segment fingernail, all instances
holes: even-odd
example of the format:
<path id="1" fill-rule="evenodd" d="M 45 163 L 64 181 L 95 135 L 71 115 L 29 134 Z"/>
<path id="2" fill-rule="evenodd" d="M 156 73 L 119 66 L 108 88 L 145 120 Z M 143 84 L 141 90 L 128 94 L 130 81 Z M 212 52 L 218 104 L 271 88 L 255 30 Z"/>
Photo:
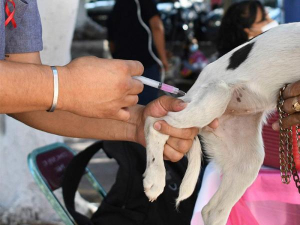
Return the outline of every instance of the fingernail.
<path id="1" fill-rule="evenodd" d="M 161 129 L 161 124 L 158 122 L 157 121 L 154 125 L 154 129 L 158 131 Z"/>
<path id="2" fill-rule="evenodd" d="M 185 108 L 187 105 L 187 103 L 182 101 L 179 103 L 179 105 L 181 108 Z"/>
<path id="3" fill-rule="evenodd" d="M 276 131 L 280 130 L 279 129 L 279 123 L 273 123 L 272 125 L 272 129 Z"/>

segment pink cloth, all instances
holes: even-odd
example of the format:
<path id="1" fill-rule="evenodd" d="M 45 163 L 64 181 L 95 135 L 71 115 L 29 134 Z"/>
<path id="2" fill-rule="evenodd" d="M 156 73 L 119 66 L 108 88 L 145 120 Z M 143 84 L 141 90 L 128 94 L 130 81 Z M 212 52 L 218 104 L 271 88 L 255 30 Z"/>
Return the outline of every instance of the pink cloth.
<path id="1" fill-rule="evenodd" d="M 300 225 L 300 196 L 293 180 L 289 185 L 281 184 L 280 171 L 263 167 L 260 171 L 258 176 L 254 183 L 250 186 L 242 197 L 233 208 L 226 225 Z M 204 225 L 201 214 L 202 207 L 206 204 L 217 189 L 219 181 L 212 180 L 211 177 L 216 178 L 216 174 L 220 174 L 214 170 L 214 168 L 208 166 L 208 173 L 211 175 L 204 177 L 203 183 L 204 187 L 212 187 L 210 188 L 205 188 L 205 191 L 200 191 L 194 211 L 194 214 L 190 225 Z M 220 180 L 220 176 L 216 179 Z"/>

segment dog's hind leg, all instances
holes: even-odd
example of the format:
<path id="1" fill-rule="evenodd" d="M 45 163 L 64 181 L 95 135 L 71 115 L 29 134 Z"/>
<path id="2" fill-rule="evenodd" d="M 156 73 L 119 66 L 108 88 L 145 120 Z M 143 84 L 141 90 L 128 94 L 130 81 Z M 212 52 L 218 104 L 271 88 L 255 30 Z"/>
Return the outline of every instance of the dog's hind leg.
<path id="1" fill-rule="evenodd" d="M 194 191 L 200 173 L 201 165 L 201 155 L 202 155 L 200 142 L 198 137 L 195 137 L 193 144 L 190 150 L 186 155 L 188 160 L 188 165 L 184 177 L 180 186 L 179 196 L 176 200 L 176 207 L 178 208 L 179 205 L 181 201 L 191 196 Z"/>
<path id="2" fill-rule="evenodd" d="M 208 149 L 212 154 L 213 159 L 220 168 L 222 173 L 222 180 L 219 188 L 207 205 L 202 209 L 202 214 L 205 225 L 225 225 L 232 208 L 241 197 L 249 186 L 253 183 L 263 162 L 264 155 L 263 144 L 261 136 L 261 115 L 255 115 L 239 116 L 230 118 L 225 121 L 220 121 L 219 133 L 217 133 L 219 141 L 217 149 Z M 209 140 L 207 136 L 208 141 L 212 143 L 213 139 Z M 223 148 L 220 147 L 223 141 Z M 243 129 L 246 124 L 247 127 Z"/>
<path id="3" fill-rule="evenodd" d="M 144 178 L 143 182 L 144 188 L 145 193 L 151 202 L 155 200 L 162 193 L 165 186 L 165 182 L 166 171 L 164 166 L 163 157 L 163 152 L 164 146 L 166 142 L 169 137 L 168 135 L 162 134 L 157 131 L 153 128 L 153 124 L 158 120 L 158 118 L 148 117 L 145 123 L 145 133 L 147 148 L 147 159 L 146 170 L 144 174 Z"/>
<path id="4" fill-rule="evenodd" d="M 165 184 L 165 176 L 166 174 L 163 159 L 163 148 L 169 136 L 160 133 L 153 128 L 153 123 L 159 119 L 154 118 L 150 117 L 147 118 L 145 128 L 150 132 L 146 135 L 147 151 L 147 165 L 146 170 L 144 174 L 144 186 L 145 192 L 150 201 L 154 201 L 162 192 L 164 188 Z M 199 138 L 195 137 L 193 144 L 190 150 L 187 154 L 188 162 L 188 166 L 180 188 L 179 197 L 176 201 L 177 207 L 181 200 L 188 198 L 193 192 L 197 182 L 200 170 L 201 164 L 201 148 Z"/>
<path id="5" fill-rule="evenodd" d="M 176 113 L 171 112 L 166 116 L 165 120 L 170 124 L 177 127 L 186 127 L 184 126 L 192 127 L 192 126 L 201 128 L 209 124 L 212 120 L 221 116 L 225 111 L 230 100 L 232 95 L 232 91 L 226 83 L 222 81 L 217 81 L 219 82 L 211 83 L 202 88 L 197 89 L 194 93 L 190 93 L 192 100 L 188 105 L 186 109 L 180 112 Z M 176 206 L 178 207 L 181 201 L 189 197 L 193 192 L 197 182 L 201 166 L 201 148 L 200 143 L 198 138 L 195 140 L 191 149 L 188 153 L 187 156 L 189 162 L 188 165 L 187 170 L 181 184 L 180 188 L 179 195 L 176 201 Z"/>

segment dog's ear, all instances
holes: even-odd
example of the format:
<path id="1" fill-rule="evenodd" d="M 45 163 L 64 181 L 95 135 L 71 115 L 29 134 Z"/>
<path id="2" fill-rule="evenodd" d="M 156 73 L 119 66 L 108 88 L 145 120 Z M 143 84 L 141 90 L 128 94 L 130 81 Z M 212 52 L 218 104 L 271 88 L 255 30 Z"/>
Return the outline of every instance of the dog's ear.
<path id="1" fill-rule="evenodd" d="M 245 45 L 234 52 L 233 53 L 230 58 L 229 60 L 229 64 L 227 68 L 227 70 L 234 70 L 240 66 L 248 57 L 251 51 L 252 50 L 255 43 L 256 42 L 252 42 Z"/>

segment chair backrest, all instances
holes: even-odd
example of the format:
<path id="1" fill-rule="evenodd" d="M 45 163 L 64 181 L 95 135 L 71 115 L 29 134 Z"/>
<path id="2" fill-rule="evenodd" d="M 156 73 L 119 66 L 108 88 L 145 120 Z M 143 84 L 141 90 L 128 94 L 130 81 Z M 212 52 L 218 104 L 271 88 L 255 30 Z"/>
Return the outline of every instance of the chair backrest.
<path id="1" fill-rule="evenodd" d="M 37 184 L 47 198 L 50 203 L 54 209 L 58 214 L 66 225 L 71 225 L 75 224 L 73 220 L 66 210 L 54 194 L 53 191 L 61 187 L 62 182 L 63 178 L 64 172 L 68 165 L 71 161 L 76 153 L 69 147 L 63 143 L 55 143 L 50 145 L 35 149 L 28 156 L 28 165 L 31 172 Z M 103 188 L 96 180 L 92 173 L 86 167 L 86 175 L 88 179 L 91 183 L 93 187 L 97 190 L 102 198 L 105 197 L 106 194 Z"/>

